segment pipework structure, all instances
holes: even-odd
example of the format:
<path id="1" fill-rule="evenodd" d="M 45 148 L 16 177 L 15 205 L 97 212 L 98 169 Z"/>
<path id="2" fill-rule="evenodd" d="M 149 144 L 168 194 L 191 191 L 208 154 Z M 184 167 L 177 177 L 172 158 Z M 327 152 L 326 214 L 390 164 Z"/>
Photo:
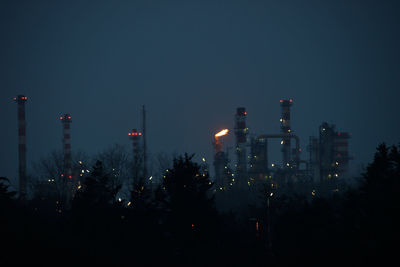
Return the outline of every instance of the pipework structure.
<path id="1" fill-rule="evenodd" d="M 288 99 L 290 100 L 280 100 L 281 110 L 281 120 L 280 118 L 281 125 L 281 133 L 286 135 L 290 135 L 291 134 L 290 113 L 290 108 L 292 105 L 293 99 Z M 282 150 L 282 165 L 283 167 L 287 167 L 291 160 L 291 141 L 289 137 L 283 137 L 281 141 L 282 147 L 281 152 Z"/>
<path id="2" fill-rule="evenodd" d="M 25 108 L 25 104 L 27 100 L 27 97 L 23 95 L 19 95 L 16 97 L 14 97 L 14 101 L 18 104 L 17 118 L 18 124 L 18 146 L 19 168 L 19 198 L 23 200 L 26 199 L 27 191 L 26 163 L 26 127 Z"/>
<path id="3" fill-rule="evenodd" d="M 269 174 L 268 165 L 268 147 L 267 138 L 261 138 L 252 138 L 250 147 L 251 147 L 250 169 L 250 173 L 253 178 L 261 180 L 267 178 Z"/>
<path id="4" fill-rule="evenodd" d="M 282 140 L 289 140 L 294 139 L 295 141 L 295 148 L 293 149 L 294 155 L 293 160 L 286 163 L 284 167 L 298 169 L 299 164 L 300 160 L 300 141 L 299 137 L 293 134 L 266 134 L 258 136 L 256 140 L 261 140 L 265 139 L 267 143 L 268 138 L 269 139 L 275 138 L 279 138 Z"/>
<path id="5" fill-rule="evenodd" d="M 72 122 L 70 114 L 64 114 L 64 115 L 60 117 L 63 127 L 63 137 L 62 141 L 63 145 L 63 153 L 64 157 L 63 172 L 60 177 L 65 177 L 69 179 L 72 179 L 72 166 L 71 145 L 71 122 Z"/>
<path id="6" fill-rule="evenodd" d="M 247 140 L 248 128 L 246 128 L 246 117 L 247 113 L 244 107 L 238 107 L 235 116 L 235 127 L 234 129 L 236 141 L 236 154 L 237 158 L 236 165 L 236 175 L 235 175 L 237 179 L 239 184 L 242 185 L 247 182 L 247 159 L 246 146 Z"/>

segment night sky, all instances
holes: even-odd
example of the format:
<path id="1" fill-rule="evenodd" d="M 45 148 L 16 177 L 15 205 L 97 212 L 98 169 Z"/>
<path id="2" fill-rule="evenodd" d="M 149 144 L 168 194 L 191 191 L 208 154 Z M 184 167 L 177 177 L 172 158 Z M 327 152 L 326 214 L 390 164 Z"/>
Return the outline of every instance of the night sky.
<path id="1" fill-rule="evenodd" d="M 279 103 L 280 98 L 293 98 L 292 129 L 301 138 L 302 158 L 307 159 L 306 147 L 309 135 L 317 135 L 318 126 L 324 121 L 336 124 L 338 129 L 352 133 L 350 148 L 357 158 L 352 163 L 355 169 L 371 160 L 376 146 L 382 141 L 397 145 L 400 141 L 400 130 L 398 100 L 400 96 L 400 33 L 400 1 L 335 0 L 329 1 L 284 1 L 203 1 L 9 1 L 1 0 L 0 5 L 0 116 L 2 125 L 0 133 L 0 176 L 8 176 L 15 185 L 17 178 L 17 106 L 11 99 L 19 93 L 28 95 L 27 110 L 27 131 L 28 165 L 55 149 L 61 149 L 61 124 L 58 117 L 65 112 L 72 115 L 72 150 L 80 149 L 92 155 L 115 143 L 131 146 L 127 133 L 133 128 L 141 128 L 141 107 L 144 103 L 148 111 L 148 145 L 150 154 L 155 155 L 162 151 L 169 154 L 187 152 L 207 157 L 209 164 L 212 159 L 212 135 L 223 128 L 233 129 L 233 117 L 236 107 L 245 106 L 248 112 L 248 125 L 252 133 L 277 133 L 279 129 L 280 108 Z M 280 160 L 279 145 L 272 145 L 271 161 Z M 229 145 L 233 146 L 233 138 L 228 139 Z"/>

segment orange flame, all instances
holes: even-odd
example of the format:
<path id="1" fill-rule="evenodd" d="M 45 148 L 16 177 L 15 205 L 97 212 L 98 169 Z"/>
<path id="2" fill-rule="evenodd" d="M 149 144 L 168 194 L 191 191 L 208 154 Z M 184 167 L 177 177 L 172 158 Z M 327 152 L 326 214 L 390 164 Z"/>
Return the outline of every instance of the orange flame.
<path id="1" fill-rule="evenodd" d="M 215 133 L 215 137 L 218 137 L 223 136 L 227 134 L 228 134 L 229 129 L 228 131 L 228 129 L 224 129 L 222 130 L 216 134 Z"/>

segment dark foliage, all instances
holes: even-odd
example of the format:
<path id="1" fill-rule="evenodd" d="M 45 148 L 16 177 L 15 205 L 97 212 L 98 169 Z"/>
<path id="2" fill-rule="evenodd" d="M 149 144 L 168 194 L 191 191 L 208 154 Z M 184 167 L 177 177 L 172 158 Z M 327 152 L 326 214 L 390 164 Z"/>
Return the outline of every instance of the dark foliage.
<path id="1" fill-rule="evenodd" d="M 119 201 L 116 197 L 120 188 L 103 169 L 102 163 L 98 161 L 75 195 L 71 207 L 66 210 L 55 198 L 39 198 L 22 203 L 15 199 L 15 192 L 10 192 L 6 178 L 0 178 L 0 197 L 1 219 L 0 236 L 3 244 L 2 263 L 17 263 L 49 265 L 72 264 L 94 265 L 103 264 L 123 264 L 135 266 L 297 266 L 362 266 L 375 262 L 382 266 L 396 258 L 396 248 L 400 240 L 398 210 L 400 203 L 400 154 L 398 148 L 381 145 L 377 150 L 374 161 L 367 167 L 361 187 L 342 194 L 334 194 L 327 198 L 314 198 L 310 200 L 304 197 L 271 196 L 265 206 L 255 212 L 256 216 L 248 220 L 238 219 L 234 213 L 220 214 L 216 211 L 212 191 L 213 185 L 207 172 L 187 155 L 175 159 L 172 167 L 165 172 L 162 184 L 154 190 L 143 181 L 136 181 L 129 200 Z M 268 223 L 271 228 L 271 236 L 266 235 Z"/>

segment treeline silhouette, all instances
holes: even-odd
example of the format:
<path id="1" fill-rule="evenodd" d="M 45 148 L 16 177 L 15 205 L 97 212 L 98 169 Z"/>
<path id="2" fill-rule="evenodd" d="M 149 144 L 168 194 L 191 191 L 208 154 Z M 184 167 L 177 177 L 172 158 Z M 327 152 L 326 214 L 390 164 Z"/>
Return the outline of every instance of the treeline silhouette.
<path id="1" fill-rule="evenodd" d="M 233 213 L 224 214 L 217 212 L 212 192 L 213 185 L 208 173 L 188 155 L 180 156 L 174 159 L 173 166 L 164 173 L 162 184 L 154 188 L 149 188 L 143 180 L 136 181 L 131 191 L 130 199 L 121 201 L 116 197 L 120 187 L 112 185 L 110 177 L 105 172 L 101 161 L 97 161 L 90 174 L 83 182 L 81 189 L 77 191 L 68 209 L 55 208 L 58 199 L 38 198 L 23 202 L 15 198 L 15 192 L 10 192 L 6 177 L 0 179 L 0 200 L 1 218 L 0 239 L 2 244 L 0 264 L 11 263 L 61 265 L 115 264 L 159 266 L 297 266 L 364 266 L 374 261 L 382 265 L 397 259 L 397 250 L 399 242 L 400 172 L 400 155 L 398 147 L 382 144 L 377 149 L 373 162 L 368 165 L 359 187 L 327 198 L 313 198 L 310 202 L 305 196 L 270 198 L 268 214 L 265 206 L 259 208 L 257 218 L 240 218 Z M 270 231 L 266 231 L 269 222 Z"/>

